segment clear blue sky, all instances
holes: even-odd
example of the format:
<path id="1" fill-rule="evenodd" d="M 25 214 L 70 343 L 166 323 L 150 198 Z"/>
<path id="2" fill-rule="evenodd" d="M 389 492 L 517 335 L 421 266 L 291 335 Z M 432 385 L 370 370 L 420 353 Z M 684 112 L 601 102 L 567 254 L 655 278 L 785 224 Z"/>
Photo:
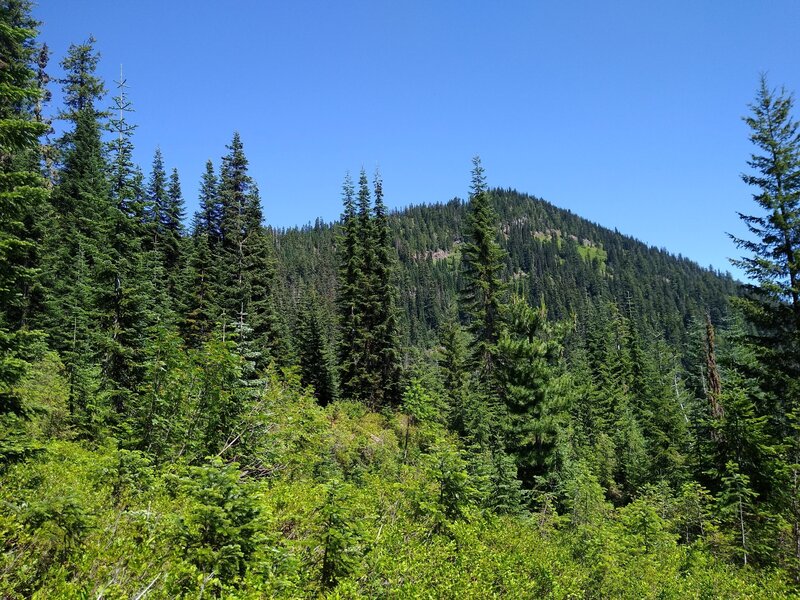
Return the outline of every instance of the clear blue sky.
<path id="1" fill-rule="evenodd" d="M 760 72 L 766 71 L 772 84 L 800 92 L 800 65 L 797 42 L 800 25 L 800 1 L 770 0 L 553 2 L 444 0 L 288 1 L 162 1 L 42 0 L 33 13 L 44 22 L 40 38 L 51 46 L 53 74 L 68 45 L 94 34 L 102 55 L 101 74 L 110 84 L 123 64 L 135 109 L 137 161 L 148 170 L 155 146 L 161 146 L 167 165 L 179 168 L 190 211 L 196 206 L 196 189 L 207 158 L 218 163 L 234 130 L 240 130 L 253 175 L 260 186 L 267 222 L 280 226 L 303 224 L 319 216 L 331 221 L 340 214 L 340 188 L 345 171 L 381 167 L 389 205 L 442 201 L 467 194 L 471 155 L 481 154 L 490 184 L 529 192 L 597 222 L 725 271 L 736 251 L 724 232 L 743 233 L 735 211 L 753 211 L 750 190 L 739 181 L 751 149 L 742 117 L 754 95 Z"/>

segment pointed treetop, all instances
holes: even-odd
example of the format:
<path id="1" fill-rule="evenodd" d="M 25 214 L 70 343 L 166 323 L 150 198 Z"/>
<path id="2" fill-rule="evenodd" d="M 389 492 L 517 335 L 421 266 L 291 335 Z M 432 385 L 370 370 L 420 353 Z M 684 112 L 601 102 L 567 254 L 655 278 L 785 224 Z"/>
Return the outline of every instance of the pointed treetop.
<path id="1" fill-rule="evenodd" d="M 94 103 L 105 95 L 106 89 L 101 79 L 94 75 L 101 55 L 94 50 L 95 38 L 90 36 L 84 43 L 71 45 L 61 65 L 67 76 L 58 81 L 63 85 L 64 103 L 69 110 L 61 118 L 72 118 L 73 114 L 84 110 L 94 110 Z"/>
<path id="2" fill-rule="evenodd" d="M 368 219 L 371 213 L 371 195 L 369 187 L 368 180 L 365 170 L 362 168 L 360 172 L 358 186 L 359 184 L 358 203 L 359 214 L 362 220 Z"/>
<path id="3" fill-rule="evenodd" d="M 355 215 L 355 205 L 354 200 L 355 192 L 353 180 L 349 171 L 347 171 L 344 180 L 342 188 L 342 194 L 344 210 L 343 221 L 345 221 L 349 218 Z"/>
<path id="4" fill-rule="evenodd" d="M 385 212 L 385 206 L 383 202 L 383 190 L 382 177 L 379 169 L 377 167 L 374 174 L 373 180 L 375 199 L 375 203 L 376 213 L 380 211 Z"/>
<path id="5" fill-rule="evenodd" d="M 472 158 L 473 170 L 472 168 L 471 187 L 471 197 L 477 196 L 477 195 L 486 191 L 487 190 L 485 174 L 484 170 L 482 166 L 480 157 L 477 155 Z"/>

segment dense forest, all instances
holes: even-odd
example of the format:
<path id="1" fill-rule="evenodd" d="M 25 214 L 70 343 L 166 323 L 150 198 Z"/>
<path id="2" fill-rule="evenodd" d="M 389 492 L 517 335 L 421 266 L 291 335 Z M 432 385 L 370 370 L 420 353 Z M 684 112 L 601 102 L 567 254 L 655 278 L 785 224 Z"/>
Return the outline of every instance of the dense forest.
<path id="1" fill-rule="evenodd" d="M 96 71 L 100 57 L 93 38 L 70 46 L 60 63 L 64 78 L 50 81 L 50 49 L 40 40 L 27 0 L 0 0 L 0 595 L 4 598 L 417 598 L 640 598 L 793 597 L 800 591 L 800 140 L 792 96 L 762 79 L 746 119 L 753 145 L 745 181 L 753 189 L 753 214 L 742 216 L 752 236 L 733 240 L 747 285 L 517 191 L 490 188 L 479 157 L 473 159 L 467 198 L 388 211 L 381 173 L 343 174 L 341 220 L 287 229 L 271 228 L 239 133 L 196 173 L 179 174 L 157 148 L 145 169 L 134 163 L 133 101 L 122 78 L 109 93 Z M 198 211 L 188 217 L 180 177 L 199 177 Z M 62 89 L 61 106 L 51 106 L 53 85 Z"/>

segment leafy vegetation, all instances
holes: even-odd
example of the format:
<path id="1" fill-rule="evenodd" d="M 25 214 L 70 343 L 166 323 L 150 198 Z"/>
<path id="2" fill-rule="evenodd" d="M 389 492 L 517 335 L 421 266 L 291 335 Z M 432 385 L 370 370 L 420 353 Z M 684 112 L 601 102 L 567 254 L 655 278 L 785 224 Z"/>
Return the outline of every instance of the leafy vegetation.
<path id="1" fill-rule="evenodd" d="M 209 160 L 203 172 L 198 210 L 187 229 L 179 175 L 157 148 L 148 174 L 131 161 L 134 134 L 125 82 L 119 81 L 112 113 L 101 108 L 105 94 L 93 38 L 71 47 L 64 61 L 64 135 L 46 145 L 47 49 L 39 46 L 26 0 L 0 1 L 0 39 L 5 63 L 0 72 L 0 593 L 3 598 L 391 598 L 396 597 L 787 598 L 800 592 L 799 249 L 800 143 L 791 95 L 761 83 L 748 123 L 756 149 L 746 178 L 761 213 L 744 217 L 754 238 L 735 241 L 747 254 L 739 262 L 753 278 L 749 286 L 585 221 L 540 200 L 509 190 L 489 190 L 479 157 L 473 160 L 471 198 L 387 213 L 380 174 L 344 178 L 342 222 L 276 232 L 264 224 L 260 191 L 250 175 L 242 137 L 235 132 L 218 168 Z"/>

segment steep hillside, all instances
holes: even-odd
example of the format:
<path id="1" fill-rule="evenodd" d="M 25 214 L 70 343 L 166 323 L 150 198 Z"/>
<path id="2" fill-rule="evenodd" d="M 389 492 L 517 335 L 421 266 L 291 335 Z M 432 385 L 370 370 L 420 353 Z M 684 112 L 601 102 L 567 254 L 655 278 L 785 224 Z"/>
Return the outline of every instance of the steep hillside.
<path id="1" fill-rule="evenodd" d="M 508 252 L 507 273 L 517 291 L 537 305 L 543 297 L 551 317 L 562 320 L 573 315 L 582 323 L 590 306 L 609 300 L 625 307 L 673 344 L 682 343 L 690 318 L 709 312 L 715 321 L 726 313 L 727 297 L 737 293 L 738 284 L 728 275 L 709 270 L 688 259 L 645 244 L 636 239 L 598 225 L 536 197 L 510 190 L 493 189 L 492 197 L 501 222 L 502 244 Z M 445 203 L 413 206 L 396 212 L 390 218 L 400 262 L 398 275 L 408 341 L 414 344 L 431 343 L 436 328 L 443 322 L 460 286 L 458 265 L 467 204 L 457 198 Z M 336 276 L 335 225 L 321 223 L 277 232 L 277 244 L 287 288 L 295 300 L 304 285 L 311 283 L 329 299 L 333 297 Z"/>

